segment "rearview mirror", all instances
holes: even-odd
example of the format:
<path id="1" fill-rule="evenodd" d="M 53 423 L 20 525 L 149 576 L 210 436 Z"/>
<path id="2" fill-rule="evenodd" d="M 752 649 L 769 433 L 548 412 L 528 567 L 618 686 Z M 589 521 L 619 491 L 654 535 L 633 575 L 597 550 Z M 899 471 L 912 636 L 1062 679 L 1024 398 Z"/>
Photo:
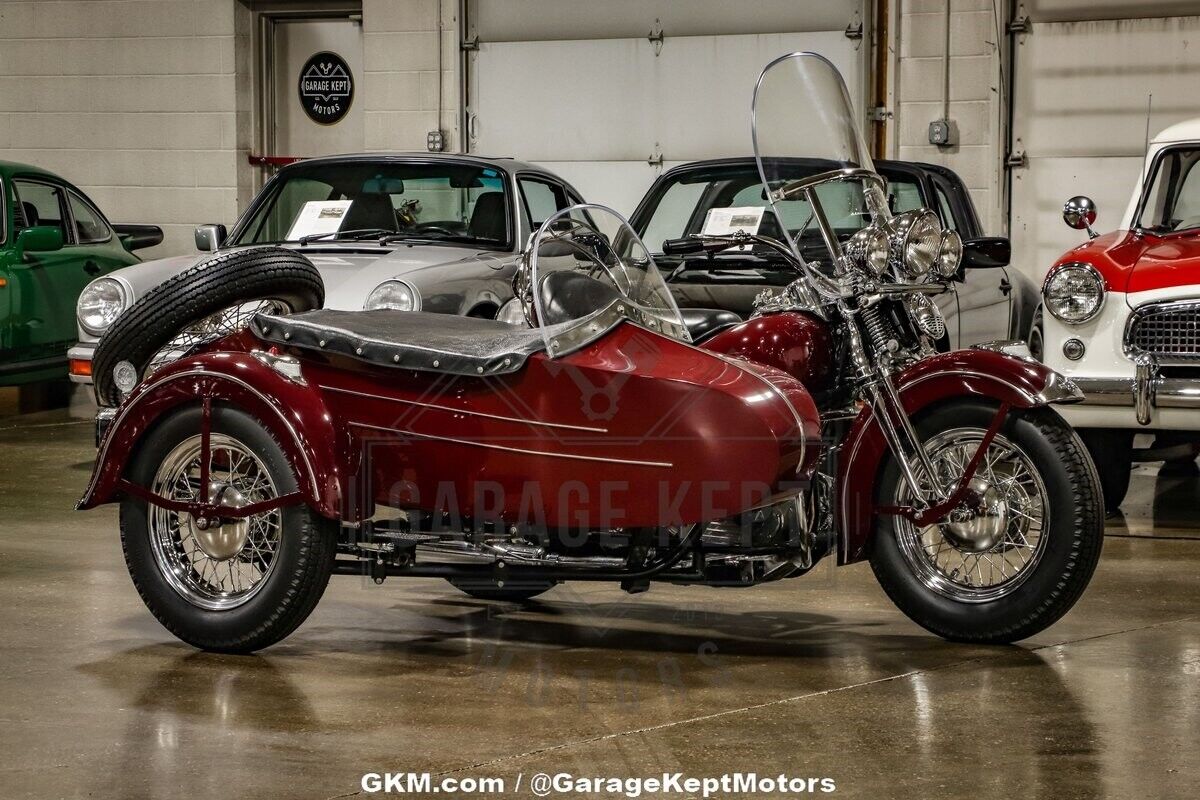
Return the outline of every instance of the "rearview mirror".
<path id="1" fill-rule="evenodd" d="M 1005 237 L 979 237 L 963 241 L 962 268 L 994 268 L 1007 266 L 1011 259 L 1011 244 L 1009 239 Z"/>
<path id="2" fill-rule="evenodd" d="M 227 230 L 225 226 L 220 224 L 206 224 L 197 226 L 195 230 L 195 244 L 198 250 L 205 252 L 212 252 L 218 250 L 225 242 L 227 235 Z"/>
<path id="3" fill-rule="evenodd" d="M 1091 238 L 1095 238 L 1099 235 L 1092 230 L 1091 225 L 1097 220 L 1097 210 L 1095 204 L 1088 196 L 1076 196 L 1071 198 L 1064 204 L 1063 213 L 1064 222 L 1070 227 L 1077 230 L 1086 230 Z"/>
<path id="4" fill-rule="evenodd" d="M 20 254 L 35 252 L 50 252 L 62 249 L 64 245 L 63 233 L 61 228 L 49 226 L 36 226 L 25 228 L 18 233 L 14 244 Z"/>

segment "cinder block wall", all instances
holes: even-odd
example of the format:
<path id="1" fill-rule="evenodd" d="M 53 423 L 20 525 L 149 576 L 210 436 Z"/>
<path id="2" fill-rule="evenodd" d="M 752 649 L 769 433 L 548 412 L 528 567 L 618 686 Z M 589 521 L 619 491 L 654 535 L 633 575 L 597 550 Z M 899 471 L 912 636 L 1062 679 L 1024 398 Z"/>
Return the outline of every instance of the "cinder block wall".
<path id="1" fill-rule="evenodd" d="M 458 67 L 457 0 L 363 0 L 365 145 L 366 150 L 425 150 L 427 132 L 440 128 L 447 134 L 446 150 L 458 150 Z M 441 116 L 439 120 L 439 66 L 441 70 Z M 439 56 L 439 12 L 442 31 Z"/>
<path id="2" fill-rule="evenodd" d="M 253 139 L 252 18 L 239 0 L 3 0 L 0 4 L 0 159 L 30 163 L 55 171 L 87 192 L 113 221 L 161 224 L 166 234 L 164 245 L 142 253 L 153 257 L 194 251 L 192 232 L 196 223 L 232 223 L 252 195 L 255 173 L 246 161 Z M 456 14 L 458 2 L 447 0 L 363 0 L 364 70 L 361 93 L 367 114 L 364 150 L 425 150 L 426 133 L 438 126 L 439 10 L 443 25 L 442 128 L 448 132 L 449 149 L 456 147 L 458 94 Z"/>
<path id="3" fill-rule="evenodd" d="M 197 222 L 231 220 L 236 214 L 236 163 L 238 155 L 235 109 L 234 1 L 228 0 L 44 0 L 0 3 L 0 159 L 28 162 L 54 171 L 84 189 L 114 222 L 145 222 L 162 225 L 167 237 L 159 253 L 192 251 L 192 228 Z"/>
<path id="4" fill-rule="evenodd" d="M 987 233 L 1000 233 L 1004 224 L 1001 185 L 1004 139 L 1002 126 L 1002 98 L 1008 89 L 1002 85 L 1000 47 L 1004 45 L 1002 16 L 998 38 L 992 0 L 902 0 L 899 37 L 898 109 L 895 154 L 900 159 L 925 161 L 949 166 L 960 174 L 970 190 Z M 951 2 L 950 85 L 950 118 L 958 124 L 958 145 L 944 149 L 928 143 L 928 123 L 942 117 L 946 3 Z M 1004 15 L 1007 2 L 998 5 Z"/>

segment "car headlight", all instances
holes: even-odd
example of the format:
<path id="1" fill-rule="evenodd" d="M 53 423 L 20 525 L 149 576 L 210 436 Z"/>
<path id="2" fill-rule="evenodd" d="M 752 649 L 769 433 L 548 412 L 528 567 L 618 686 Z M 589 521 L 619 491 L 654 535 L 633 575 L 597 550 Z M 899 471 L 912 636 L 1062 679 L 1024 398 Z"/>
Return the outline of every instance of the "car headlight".
<path id="1" fill-rule="evenodd" d="M 1046 309 L 1058 319 L 1069 324 L 1078 324 L 1088 321 L 1098 314 L 1102 306 L 1105 294 L 1104 281 L 1095 268 L 1088 264 L 1070 263 L 1053 270 L 1047 278 L 1043 288 L 1043 298 Z"/>
<path id="2" fill-rule="evenodd" d="M 956 274 L 963 255 L 963 243 L 961 237 L 955 230 L 944 230 L 941 236 L 940 248 L 936 266 L 936 272 L 942 279 L 950 279 Z"/>
<path id="3" fill-rule="evenodd" d="M 912 279 L 920 278 L 927 274 L 936 262 L 941 249 L 942 239 L 942 228 L 936 215 L 927 209 L 918 209 L 899 214 L 892 218 L 891 257 L 903 274 Z"/>
<path id="4" fill-rule="evenodd" d="M 887 267 L 889 254 L 889 241 L 886 233 L 879 227 L 873 225 L 856 232 L 847 242 L 844 248 L 845 253 L 857 264 L 874 277 L 879 277 Z"/>
<path id="5" fill-rule="evenodd" d="M 126 309 L 129 303 L 129 295 L 119 280 L 105 277 L 92 282 L 81 293 L 77 302 L 77 319 L 81 327 L 90 334 L 96 336 L 101 336 Z"/>
<path id="6" fill-rule="evenodd" d="M 507 324 L 524 328 L 529 327 L 527 322 L 522 304 L 519 298 L 514 297 L 502 305 L 498 310 L 495 318 L 496 320 Z"/>
<path id="7" fill-rule="evenodd" d="M 405 311 L 412 311 L 419 310 L 420 304 L 419 296 L 414 288 L 408 284 L 398 280 L 390 280 L 382 283 L 373 290 L 368 297 L 364 306 L 364 310 L 372 310 L 387 309 Z"/>

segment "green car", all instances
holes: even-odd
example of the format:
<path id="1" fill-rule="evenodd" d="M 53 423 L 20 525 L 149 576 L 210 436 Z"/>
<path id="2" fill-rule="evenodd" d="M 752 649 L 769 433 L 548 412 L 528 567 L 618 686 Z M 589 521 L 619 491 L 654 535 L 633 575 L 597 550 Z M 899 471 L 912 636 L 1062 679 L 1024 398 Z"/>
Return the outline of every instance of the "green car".
<path id="1" fill-rule="evenodd" d="M 140 261 L 131 251 L 161 243 L 163 235 L 160 227 L 143 225 L 112 225 L 81 191 L 53 173 L 23 164 L 0 161 L 0 197 L 4 201 L 0 218 L 0 387 L 67 378 L 67 350 L 76 339 L 76 307 L 81 291 L 93 278 Z"/>

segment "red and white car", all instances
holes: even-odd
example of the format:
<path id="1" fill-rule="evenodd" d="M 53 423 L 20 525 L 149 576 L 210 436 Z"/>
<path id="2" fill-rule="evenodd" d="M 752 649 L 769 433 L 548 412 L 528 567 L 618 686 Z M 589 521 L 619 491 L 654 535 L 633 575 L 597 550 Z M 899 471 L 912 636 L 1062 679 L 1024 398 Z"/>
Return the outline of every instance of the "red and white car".
<path id="1" fill-rule="evenodd" d="M 1091 240 L 1065 253 L 1048 272 L 1042 291 L 1043 309 L 1032 333 L 1031 348 L 1048 365 L 1072 378 L 1085 393 L 1086 401 L 1061 411 L 1079 430 L 1100 472 L 1108 509 L 1115 510 L 1125 496 L 1133 460 L 1194 459 L 1200 436 L 1200 167 L 1200 118 L 1167 128 L 1150 142 L 1140 182 L 1117 230 L 1098 237 L 1090 228 L 1097 212 L 1088 197 L 1071 198 L 1063 210 L 1067 225 L 1088 231 Z"/>

